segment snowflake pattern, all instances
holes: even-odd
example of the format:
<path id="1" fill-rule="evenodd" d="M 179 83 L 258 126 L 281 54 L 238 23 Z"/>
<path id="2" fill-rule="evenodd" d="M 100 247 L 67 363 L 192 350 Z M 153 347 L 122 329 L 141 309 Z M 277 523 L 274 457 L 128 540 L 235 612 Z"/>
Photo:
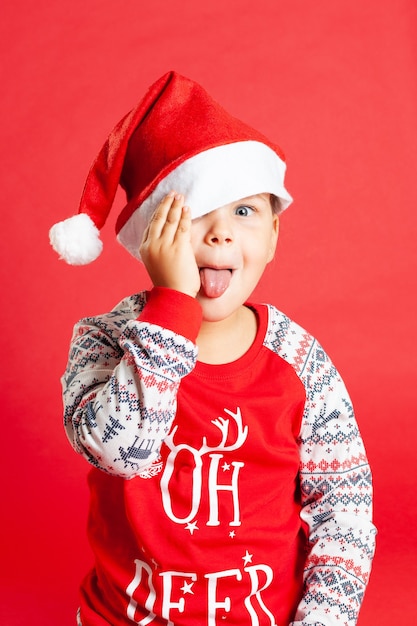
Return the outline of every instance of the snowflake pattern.
<path id="1" fill-rule="evenodd" d="M 304 386 L 307 398 L 299 437 L 300 457 L 300 476 L 303 505 L 302 518 L 309 524 L 311 549 L 305 569 L 305 591 L 293 625 L 319 624 L 318 616 L 331 615 L 345 626 L 355 626 L 368 579 L 374 551 L 375 529 L 371 522 L 372 496 L 371 474 L 348 394 L 338 372 L 316 340 L 274 307 L 269 307 L 269 326 L 264 345 L 291 364 Z"/>
<path id="2" fill-rule="evenodd" d="M 161 469 L 159 452 L 162 441 L 170 429 L 176 410 L 176 395 L 181 379 L 193 369 L 196 359 L 196 347 L 189 340 L 159 326 L 136 321 L 146 301 L 143 293 L 126 299 L 110 313 L 97 317 L 84 319 L 75 327 L 67 369 L 63 377 L 64 397 L 64 423 L 69 438 L 75 449 L 93 465 L 107 472 L 128 478 L 138 474 L 148 478 Z"/>

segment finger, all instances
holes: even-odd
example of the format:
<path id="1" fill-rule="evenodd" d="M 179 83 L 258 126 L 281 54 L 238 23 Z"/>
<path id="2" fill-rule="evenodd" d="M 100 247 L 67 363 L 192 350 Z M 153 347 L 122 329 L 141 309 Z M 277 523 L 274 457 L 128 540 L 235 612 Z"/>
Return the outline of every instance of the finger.
<path id="1" fill-rule="evenodd" d="M 168 213 L 173 203 L 176 193 L 172 191 L 163 198 L 155 210 L 145 230 L 147 239 L 150 235 L 154 238 L 158 238 L 160 235 L 167 218 Z M 144 239 L 145 241 L 145 234 Z"/>
<path id="2" fill-rule="evenodd" d="M 183 206 L 179 222 L 178 223 L 178 227 L 176 231 L 175 237 L 182 237 L 185 235 L 189 237 L 191 230 L 191 222 L 192 224 L 191 215 L 191 211 L 189 206 Z"/>
<path id="3" fill-rule="evenodd" d="M 180 221 L 182 216 L 182 212 L 184 203 L 184 198 L 183 194 L 175 194 L 174 198 L 170 206 L 166 215 L 165 223 L 163 224 L 161 234 L 162 236 L 167 235 L 170 237 L 174 237 Z"/>

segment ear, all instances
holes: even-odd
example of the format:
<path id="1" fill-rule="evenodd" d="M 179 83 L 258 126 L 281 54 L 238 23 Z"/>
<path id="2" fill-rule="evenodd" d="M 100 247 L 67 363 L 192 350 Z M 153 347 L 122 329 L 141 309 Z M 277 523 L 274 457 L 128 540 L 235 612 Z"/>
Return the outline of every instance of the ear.
<path id="1" fill-rule="evenodd" d="M 271 234 L 270 245 L 267 258 L 267 263 L 269 263 L 274 257 L 279 235 L 279 217 L 277 214 L 273 214 L 272 219 L 272 227 Z"/>

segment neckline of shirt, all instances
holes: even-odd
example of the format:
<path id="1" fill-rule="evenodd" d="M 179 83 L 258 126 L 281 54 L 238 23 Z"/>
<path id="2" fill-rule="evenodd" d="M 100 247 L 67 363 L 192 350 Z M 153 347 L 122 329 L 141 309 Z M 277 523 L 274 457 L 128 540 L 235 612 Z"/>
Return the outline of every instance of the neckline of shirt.
<path id="1" fill-rule="evenodd" d="M 233 377 L 241 374 L 249 367 L 253 366 L 255 360 L 260 353 L 263 346 L 268 324 L 268 307 L 263 304 L 259 304 L 247 303 L 247 306 L 251 308 L 256 314 L 258 325 L 256 336 L 250 348 L 240 357 L 232 362 L 221 364 L 210 364 L 198 361 L 193 371 L 196 376 L 212 379 L 217 378 Z"/>

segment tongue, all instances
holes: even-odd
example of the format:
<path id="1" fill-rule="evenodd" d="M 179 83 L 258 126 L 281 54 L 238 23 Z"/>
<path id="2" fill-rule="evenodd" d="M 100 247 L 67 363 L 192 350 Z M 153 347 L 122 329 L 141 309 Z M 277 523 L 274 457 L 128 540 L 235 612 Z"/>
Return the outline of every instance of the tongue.
<path id="1" fill-rule="evenodd" d="M 200 271 L 201 282 L 203 291 L 206 297 L 213 298 L 220 297 L 227 289 L 230 283 L 231 277 L 231 271 L 224 269 L 202 268 Z"/>

